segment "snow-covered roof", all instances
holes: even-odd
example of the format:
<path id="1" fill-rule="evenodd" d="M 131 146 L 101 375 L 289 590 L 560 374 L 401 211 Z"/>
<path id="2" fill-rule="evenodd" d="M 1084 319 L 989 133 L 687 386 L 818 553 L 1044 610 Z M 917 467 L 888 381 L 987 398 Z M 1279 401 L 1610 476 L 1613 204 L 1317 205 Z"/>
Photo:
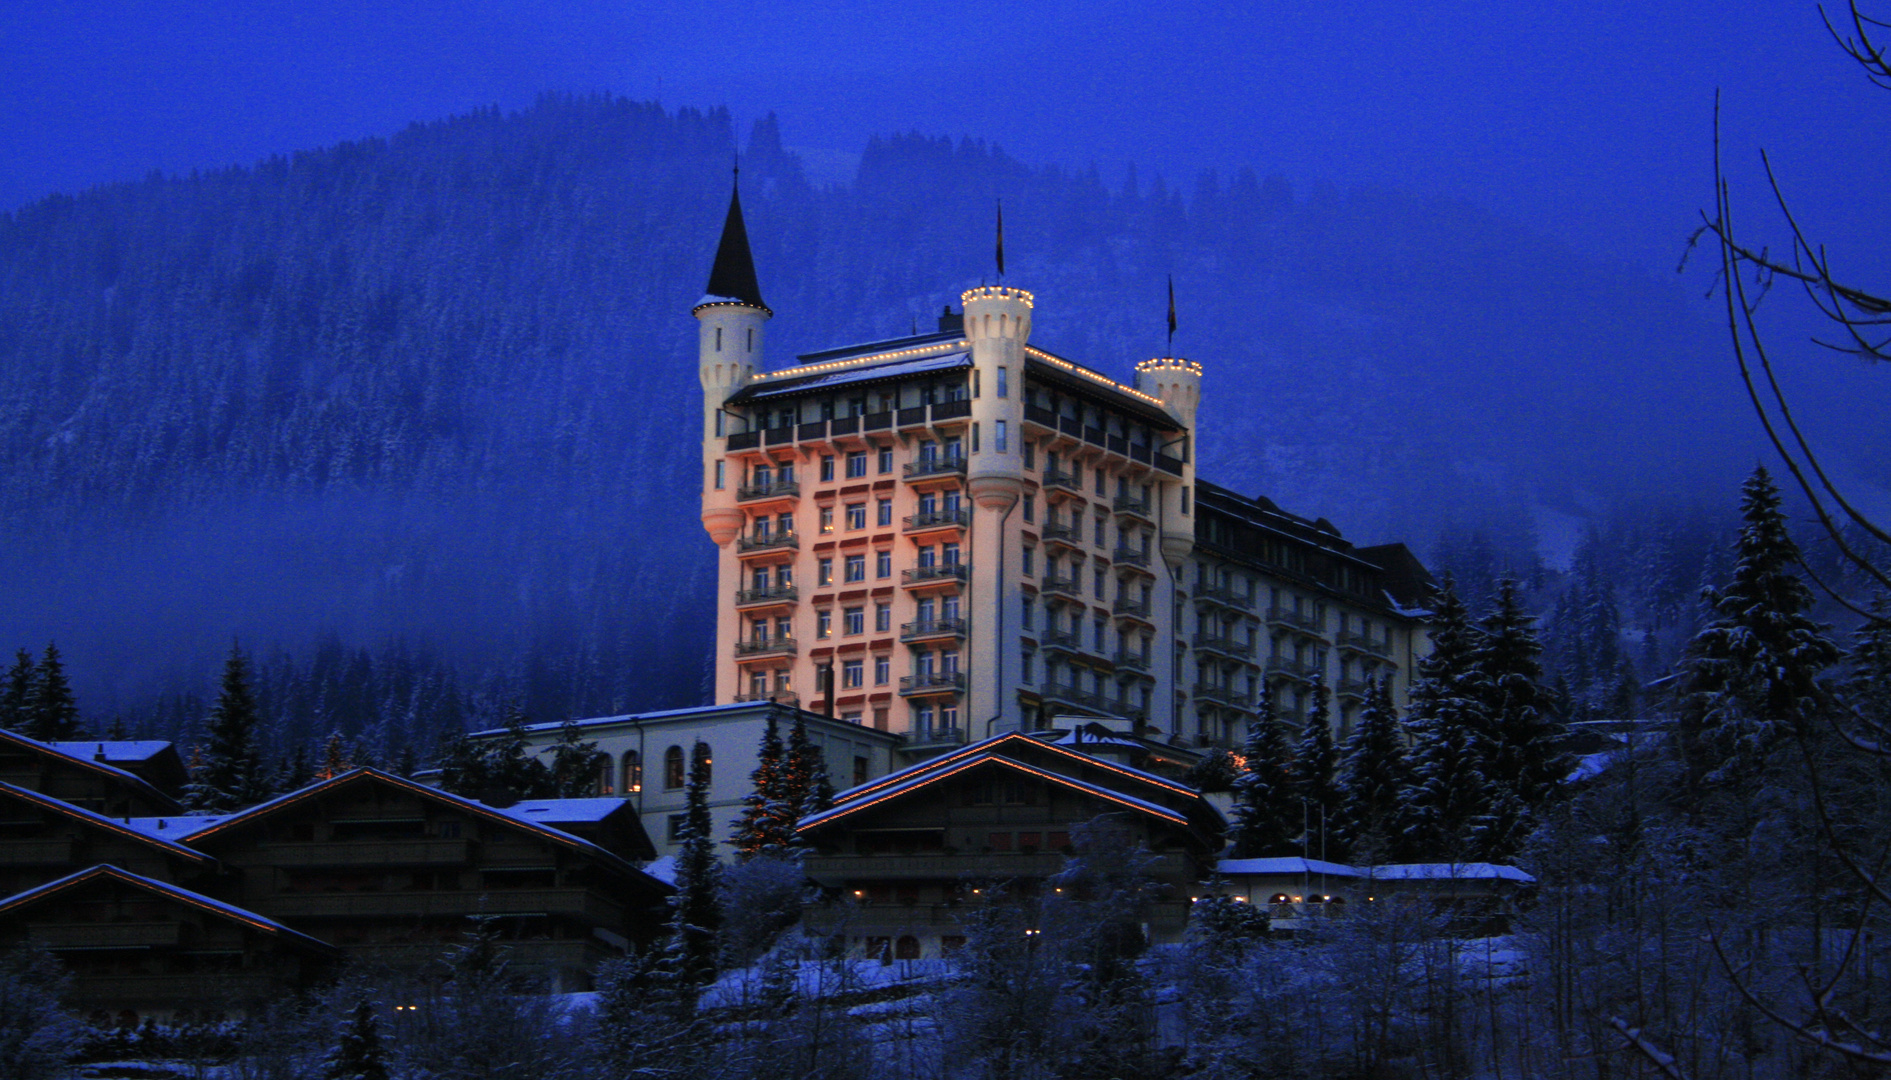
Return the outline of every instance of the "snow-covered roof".
<path id="1" fill-rule="evenodd" d="M 220 822 L 230 815 L 199 815 L 180 814 L 161 817 L 136 817 L 129 819 L 128 824 L 133 828 L 161 840 L 179 841 Z"/>
<path id="2" fill-rule="evenodd" d="M 132 873 L 110 864 L 100 864 L 0 900 L 0 914 L 4 912 L 99 877 L 108 877 L 249 925 L 253 928 L 329 954 L 338 952 L 334 946 L 253 912 L 162 881 Z"/>
<path id="3" fill-rule="evenodd" d="M 1366 876 L 1383 881 L 1408 880 L 1503 880 L 1521 883 L 1534 883 L 1536 879 L 1531 875 L 1513 866 L 1475 862 L 1461 863 L 1435 863 L 1385 864 L 1364 870 Z"/>
<path id="4" fill-rule="evenodd" d="M 98 760 L 98 755 L 103 755 L 105 761 L 146 761 L 172 747 L 172 743 L 165 740 L 74 740 L 70 741 L 55 741 L 46 743 L 66 754 Z"/>
<path id="5" fill-rule="evenodd" d="M 11 795 L 47 809 L 117 834 L 157 846 L 171 853 L 201 863 L 214 861 L 210 856 L 177 843 L 171 838 L 167 838 L 140 827 L 139 821 L 156 819 L 114 819 L 50 796 L 8 783 L 0 782 L 0 794 Z"/>
<path id="6" fill-rule="evenodd" d="M 503 809 L 503 813 L 531 822 L 544 823 L 587 823 L 601 821 L 613 813 L 623 809 L 627 804 L 626 800 L 615 797 L 590 797 L 583 798 L 523 800 Z"/>
<path id="7" fill-rule="evenodd" d="M 1047 771 L 995 753 L 983 752 L 955 762 L 949 767 L 921 773 L 893 786 L 841 801 L 829 810 L 802 819 L 796 827 L 805 829 L 823 825 L 885 801 L 909 793 L 932 783 L 988 764 L 1027 774 L 1183 826 L 1190 824 L 1183 814 L 1158 804 L 1054 772 Z"/>
<path id="8" fill-rule="evenodd" d="M 971 353 L 964 351 L 953 351 L 933 356 L 893 360 L 882 363 L 871 363 L 864 359 L 856 366 L 822 372 L 801 372 L 790 367 L 751 384 L 731 397 L 731 401 L 765 400 L 858 383 L 908 377 L 939 371 L 971 367 Z"/>
<path id="9" fill-rule="evenodd" d="M 1346 877 L 1360 877 L 1365 875 L 1360 869 L 1348 865 L 1297 857 L 1273 857 L 1269 858 L 1223 859 L 1218 864 L 1218 872 L 1224 876 L 1303 875 L 1307 874 Z"/>
<path id="10" fill-rule="evenodd" d="M 835 805 L 861 797 L 948 766 L 968 757 L 992 752 L 1003 744 L 1016 741 L 1024 745 L 1048 749 L 1080 763 L 1098 768 L 1184 796 L 1194 797 L 1199 795 L 1196 789 L 1162 776 L 1096 757 L 1018 732 L 1007 732 L 965 746 L 949 753 L 920 762 L 837 794 Z"/>
<path id="11" fill-rule="evenodd" d="M 0 729 L 0 742 L 10 742 L 20 747 L 53 755 L 83 767 L 112 777 L 140 791 L 155 802 L 175 805 L 175 801 L 141 778 L 130 772 L 112 765 L 93 760 L 89 752 L 80 754 L 61 749 L 56 745 L 32 739 L 9 730 Z M 81 746 L 96 746 L 95 742 L 71 744 Z"/>

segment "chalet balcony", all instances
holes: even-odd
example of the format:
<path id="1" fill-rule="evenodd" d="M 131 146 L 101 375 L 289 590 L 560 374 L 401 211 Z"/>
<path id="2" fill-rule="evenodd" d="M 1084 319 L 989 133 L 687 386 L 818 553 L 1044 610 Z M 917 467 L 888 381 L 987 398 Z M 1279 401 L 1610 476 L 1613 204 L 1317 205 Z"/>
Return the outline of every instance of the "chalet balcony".
<path id="1" fill-rule="evenodd" d="M 1112 502 L 1112 508 L 1115 513 L 1137 517 L 1146 521 L 1153 521 L 1149 500 L 1140 496 L 1124 495 L 1118 495 Z"/>
<path id="2" fill-rule="evenodd" d="M 1278 625 L 1317 634 L 1320 630 L 1318 619 L 1312 614 L 1293 609 L 1275 606 L 1268 609 L 1266 616 L 1267 622 L 1271 625 Z"/>
<path id="3" fill-rule="evenodd" d="M 734 697 L 734 702 L 739 703 L 769 702 L 798 708 L 799 698 L 795 692 L 788 690 L 759 691 L 745 690 L 738 691 Z"/>
<path id="4" fill-rule="evenodd" d="M 737 502 L 744 502 L 781 499 L 786 500 L 798 500 L 800 493 L 800 485 L 794 481 L 763 484 L 743 485 L 737 488 Z"/>
<path id="5" fill-rule="evenodd" d="M 264 865 L 310 867 L 453 866 L 465 866 L 471 861 L 472 841 L 467 839 L 414 838 L 410 839 L 382 839 L 369 842 L 309 842 L 261 843 L 256 847 L 256 861 Z"/>
<path id="6" fill-rule="evenodd" d="M 1062 595 L 1081 598 L 1082 594 L 1080 583 L 1074 578 L 1065 578 L 1046 573 L 1039 580 L 1039 590 L 1041 595 Z"/>
<path id="7" fill-rule="evenodd" d="M 1151 565 L 1151 556 L 1149 552 L 1140 548 L 1135 548 L 1119 546 L 1112 553 L 1111 558 L 1113 563 L 1119 566 L 1130 566 L 1146 569 Z"/>
<path id="8" fill-rule="evenodd" d="M 1348 631 L 1336 634 L 1336 642 L 1340 648 L 1388 658 L 1391 654 L 1391 647 L 1388 642 L 1377 640 L 1369 635 Z"/>
<path id="9" fill-rule="evenodd" d="M 765 605 L 793 604 L 799 596 L 794 585 L 778 585 L 764 588 L 739 590 L 734 599 L 738 608 Z"/>
<path id="10" fill-rule="evenodd" d="M 623 906 L 600 893 L 581 888 L 549 889 L 485 889 L 385 892 L 277 893 L 252 905 L 257 913 L 280 919 L 438 917 L 531 914 L 564 915 L 612 927 L 622 925 Z"/>
<path id="11" fill-rule="evenodd" d="M 934 671 L 901 677 L 898 690 L 900 695 L 909 696 L 960 693 L 966 688 L 966 678 L 963 672 L 954 671 L 940 672 Z"/>
<path id="12" fill-rule="evenodd" d="M 938 618 L 937 619 L 919 620 L 902 624 L 900 639 L 903 643 L 942 638 L 952 638 L 963 639 L 966 634 L 966 624 L 962 618 Z"/>
<path id="13" fill-rule="evenodd" d="M 942 563 L 929 566 L 921 566 L 902 571 L 902 585 L 912 587 L 939 584 L 962 584 L 968 579 L 968 566 L 962 563 Z"/>
<path id="14" fill-rule="evenodd" d="M 89 950 L 115 948 L 146 948 L 178 945 L 180 941 L 180 924 L 176 922 L 78 922 L 80 923 L 33 924 L 30 937 L 51 949 Z"/>
<path id="15" fill-rule="evenodd" d="M 1191 590 L 1194 598 L 1198 601 L 1218 604 L 1243 610 L 1251 610 L 1253 605 L 1252 596 L 1238 593 L 1230 586 L 1199 582 Z"/>
<path id="16" fill-rule="evenodd" d="M 909 532 L 968 528 L 970 520 L 970 513 L 966 508 L 924 511 L 904 517 L 904 531 Z"/>
<path id="17" fill-rule="evenodd" d="M 797 644 L 794 638 L 777 638 L 757 640 L 740 640 L 735 643 L 735 656 L 739 658 L 750 658 L 768 656 L 789 656 L 797 653 Z"/>
<path id="18" fill-rule="evenodd" d="M 1215 653 L 1232 658 L 1244 660 L 1251 659 L 1254 654 L 1254 644 L 1250 642 L 1242 642 L 1230 637 L 1211 634 L 1195 634 L 1191 642 L 1196 649 Z"/>
<path id="19" fill-rule="evenodd" d="M 0 840 L 0 865 L 22 866 L 27 865 L 52 866 L 66 866 L 75 862 L 75 842 L 66 838 L 19 838 Z"/>
<path id="20" fill-rule="evenodd" d="M 797 534 L 793 530 L 738 537 L 738 553 L 743 554 L 780 550 L 790 550 L 799 548 L 799 539 Z"/>
<path id="21" fill-rule="evenodd" d="M 909 480 L 936 476 L 965 475 L 967 467 L 966 457 L 960 455 L 945 455 L 934 458 L 924 458 L 904 465 L 904 474 Z"/>
<path id="22" fill-rule="evenodd" d="M 805 856 L 802 865 L 810 877 L 860 881 L 947 879 L 955 881 L 961 878 L 1000 880 L 1018 877 L 1048 878 L 1062 872 L 1066 864 L 1062 853 L 1042 851 L 947 854 L 844 856 Z M 897 910 L 903 907 L 918 910 L 944 905 L 908 904 L 893 902 L 872 904 L 872 908 Z M 967 905 L 963 904 L 948 909 L 962 915 L 967 912 Z"/>

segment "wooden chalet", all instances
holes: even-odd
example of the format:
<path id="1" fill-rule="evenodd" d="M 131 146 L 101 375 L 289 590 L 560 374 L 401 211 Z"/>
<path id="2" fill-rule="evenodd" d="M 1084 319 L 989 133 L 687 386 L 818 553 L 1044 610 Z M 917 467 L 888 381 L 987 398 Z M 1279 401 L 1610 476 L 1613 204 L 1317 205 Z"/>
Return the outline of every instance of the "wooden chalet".
<path id="1" fill-rule="evenodd" d="M 45 795 L 114 818 L 182 813 L 178 801 L 138 775 L 109 763 L 62 750 L 57 747 L 0 728 L 0 781 Z"/>
<path id="2" fill-rule="evenodd" d="M 218 893 L 244 908 L 340 947 L 350 955 L 387 961 L 430 959 L 467 929 L 469 917 L 495 918 L 518 966 L 547 978 L 561 990 L 587 989 L 596 963 L 658 933 L 668 887 L 602 845 L 510 812 L 364 767 L 218 820 L 188 835 L 188 846 L 219 858 L 230 875 Z M 650 842 L 620 839 L 636 822 L 634 815 L 619 823 L 606 816 L 596 823 L 602 836 L 607 822 L 616 846 L 647 852 Z"/>
<path id="3" fill-rule="evenodd" d="M 78 740 L 52 742 L 48 744 L 66 754 L 100 762 L 133 774 L 172 798 L 182 798 L 189 779 L 187 768 L 174 743 L 167 740 Z"/>
<path id="4" fill-rule="evenodd" d="M 0 896 L 10 896 L 69 874 L 76 868 L 107 863 L 143 877 L 201 887 L 215 877 L 219 865 L 214 858 L 177 842 L 156 836 L 133 822 L 110 818 L 73 804 L 16 785 L 0 782 Z"/>
<path id="5" fill-rule="evenodd" d="M 865 955 L 918 959 L 950 950 L 963 940 L 959 925 L 965 906 L 982 902 L 987 886 L 1003 884 L 1010 895 L 1031 895 L 1046 880 L 1062 871 L 1074 828 L 1105 814 L 1120 814 L 1134 840 L 1153 855 L 1152 869 L 1163 888 L 1146 916 L 1151 935 L 1160 940 L 1181 935 L 1193 886 L 1213 864 L 1225 826 L 1220 814 L 1196 790 L 1179 782 L 1017 733 L 1009 733 L 968 746 L 842 793 L 831 810 L 803 819 L 798 829 L 813 848 L 803 863 L 809 875 L 841 903 L 855 905 L 845 919 L 852 946 Z"/>
<path id="6" fill-rule="evenodd" d="M 0 947 L 36 943 L 60 959 L 72 975 L 71 1003 L 97 1020 L 206 1019 L 238 1014 L 321 980 L 341 956 L 338 949 L 279 923 L 191 890 L 110 865 L 97 865 L 0 900 Z"/>

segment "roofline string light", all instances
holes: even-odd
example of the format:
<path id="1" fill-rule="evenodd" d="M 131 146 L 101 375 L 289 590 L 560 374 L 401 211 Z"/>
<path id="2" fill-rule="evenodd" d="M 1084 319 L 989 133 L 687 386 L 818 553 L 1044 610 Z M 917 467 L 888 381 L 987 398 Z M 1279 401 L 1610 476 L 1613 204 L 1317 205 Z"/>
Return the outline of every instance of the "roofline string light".
<path id="1" fill-rule="evenodd" d="M 961 304 L 977 300 L 1006 299 L 1021 301 L 1028 308 L 1034 308 L 1034 295 L 1024 289 L 1005 286 L 981 286 L 966 290 L 961 295 Z"/>
<path id="2" fill-rule="evenodd" d="M 1154 358 L 1140 362 L 1135 366 L 1138 372 L 1179 371 L 1200 377 L 1204 372 L 1201 363 L 1181 358 L 1165 357 L 1163 358 Z"/>
<path id="3" fill-rule="evenodd" d="M 1026 354 L 1084 376 L 1122 392 L 1144 400 L 1159 407 L 1166 408 L 1165 403 L 1160 399 L 1136 389 L 1122 384 L 1099 373 L 1075 364 L 1030 345 L 1026 345 L 1024 350 Z"/>
<path id="4" fill-rule="evenodd" d="M 760 373 L 754 376 L 754 381 L 800 376 L 819 371 L 861 364 L 871 361 L 881 361 L 939 351 L 963 351 L 966 344 L 963 338 L 956 340 L 891 352 L 878 352 L 815 365 L 805 365 L 773 372 Z"/>

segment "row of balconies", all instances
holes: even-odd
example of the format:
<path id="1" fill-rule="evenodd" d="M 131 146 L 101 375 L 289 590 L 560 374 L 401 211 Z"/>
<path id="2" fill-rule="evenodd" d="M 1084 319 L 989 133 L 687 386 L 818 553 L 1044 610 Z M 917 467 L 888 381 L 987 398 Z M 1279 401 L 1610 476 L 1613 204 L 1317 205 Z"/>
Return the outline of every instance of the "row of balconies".
<path id="1" fill-rule="evenodd" d="M 1178 477 L 1182 474 L 1184 463 L 1181 459 L 1173 458 L 1146 444 L 1134 443 L 1124 436 L 1108 434 L 1104 429 L 1087 426 L 1078 418 L 1058 415 L 1055 411 L 1026 402 L 1025 417 L 1027 424 L 1039 427 L 1076 441 L 1081 441 L 1121 456 L 1140 464 L 1149 465 Z"/>
<path id="2" fill-rule="evenodd" d="M 899 430 L 970 417 L 972 409 L 970 399 L 958 399 L 873 413 L 806 422 L 733 434 L 726 437 L 726 448 L 729 452 L 802 443 L 818 443 L 840 438 L 859 437 L 871 432 Z"/>

